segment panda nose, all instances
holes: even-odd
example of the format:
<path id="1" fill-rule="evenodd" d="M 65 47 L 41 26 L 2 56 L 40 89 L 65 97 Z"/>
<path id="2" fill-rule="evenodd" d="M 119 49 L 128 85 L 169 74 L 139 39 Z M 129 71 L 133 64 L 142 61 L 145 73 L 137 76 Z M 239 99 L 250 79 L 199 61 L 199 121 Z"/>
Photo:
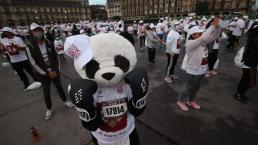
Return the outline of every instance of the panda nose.
<path id="1" fill-rule="evenodd" d="M 102 77 L 107 80 L 111 80 L 115 75 L 114 73 L 105 73 L 101 75 L 103 76 Z"/>

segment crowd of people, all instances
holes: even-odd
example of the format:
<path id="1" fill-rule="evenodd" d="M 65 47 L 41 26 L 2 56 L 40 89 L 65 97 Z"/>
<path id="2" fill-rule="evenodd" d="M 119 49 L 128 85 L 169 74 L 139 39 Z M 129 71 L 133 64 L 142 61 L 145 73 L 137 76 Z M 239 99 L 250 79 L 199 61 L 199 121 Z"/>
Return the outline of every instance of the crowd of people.
<path id="1" fill-rule="evenodd" d="M 181 50 L 185 48 L 186 52 L 181 68 L 187 73 L 186 85 L 178 98 L 177 105 L 182 111 L 188 111 L 190 107 L 198 110 L 202 108 L 195 100 L 203 77 L 209 77 L 218 74 L 217 69 L 219 63 L 218 54 L 220 47 L 220 43 L 222 39 L 228 39 L 227 49 L 232 52 L 238 49 L 240 37 L 247 37 L 245 44 L 245 51 L 243 55 L 243 74 L 236 92 L 235 98 L 244 104 L 248 100 L 245 94 L 249 89 L 255 86 L 256 82 L 258 59 L 258 18 L 250 26 L 248 16 L 241 16 L 233 18 L 228 24 L 227 29 L 221 29 L 222 18 L 218 16 L 213 16 L 208 19 L 205 17 L 199 19 L 193 16 L 184 19 L 160 18 L 157 23 L 146 23 L 142 20 L 134 22 L 126 26 L 123 21 L 100 22 L 88 21 L 83 21 L 76 23 L 69 23 L 41 25 L 33 23 L 28 26 L 24 25 L 20 26 L 6 26 L 1 29 L 1 51 L 15 72 L 20 78 L 24 85 L 25 91 L 30 85 L 29 79 L 24 71 L 25 69 L 35 82 L 40 82 L 42 86 L 46 106 L 47 110 L 44 119 L 49 120 L 52 115 L 52 107 L 50 91 L 50 83 L 53 82 L 65 106 L 73 108 L 73 104 L 67 100 L 60 78 L 60 62 L 65 62 L 64 49 L 64 43 L 67 37 L 79 34 L 84 34 L 89 36 L 96 35 L 100 33 L 116 33 L 128 37 L 131 43 L 135 44 L 137 38 L 139 41 L 140 51 L 148 50 L 148 63 L 155 64 L 156 48 L 165 48 L 167 60 L 166 69 L 164 76 L 164 81 L 171 83 L 179 79 L 175 73 L 177 62 Z"/>

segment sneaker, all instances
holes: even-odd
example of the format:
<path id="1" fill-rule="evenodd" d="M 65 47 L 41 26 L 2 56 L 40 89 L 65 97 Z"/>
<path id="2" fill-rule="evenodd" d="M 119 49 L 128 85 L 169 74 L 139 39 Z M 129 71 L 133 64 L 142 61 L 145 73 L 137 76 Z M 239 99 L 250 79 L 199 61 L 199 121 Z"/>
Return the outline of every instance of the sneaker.
<path id="1" fill-rule="evenodd" d="M 176 80 L 180 79 L 179 78 L 178 76 L 174 75 L 173 76 L 172 74 L 171 79 Z"/>
<path id="2" fill-rule="evenodd" d="M 206 73 L 205 76 L 207 78 L 211 76 L 209 73 Z"/>
<path id="3" fill-rule="evenodd" d="M 247 99 L 246 98 L 248 97 L 244 97 L 237 93 L 235 96 L 235 99 L 240 102 L 244 104 L 247 104 Z"/>
<path id="4" fill-rule="evenodd" d="M 151 62 L 153 61 L 148 61 L 149 64 L 155 64 L 155 61 Z"/>
<path id="5" fill-rule="evenodd" d="M 52 116 L 53 113 L 52 110 L 47 110 L 45 114 L 45 120 L 50 120 Z"/>
<path id="6" fill-rule="evenodd" d="M 74 107 L 74 104 L 68 101 L 66 101 L 65 103 L 64 101 L 64 106 L 67 107 L 71 108 Z"/>
<path id="7" fill-rule="evenodd" d="M 194 101 L 190 101 L 192 102 L 186 102 L 187 105 L 194 108 L 194 109 L 199 110 L 201 109 L 200 105 L 199 105 Z"/>
<path id="8" fill-rule="evenodd" d="M 165 77 L 165 79 L 163 79 L 169 83 L 172 83 L 174 81 L 169 77 Z"/>
<path id="9" fill-rule="evenodd" d="M 184 111 L 188 111 L 189 109 L 185 103 L 180 101 L 178 101 L 177 104 L 180 108 L 180 109 Z"/>
<path id="10" fill-rule="evenodd" d="M 219 74 L 215 71 L 209 71 L 209 74 L 212 75 L 216 75 Z"/>

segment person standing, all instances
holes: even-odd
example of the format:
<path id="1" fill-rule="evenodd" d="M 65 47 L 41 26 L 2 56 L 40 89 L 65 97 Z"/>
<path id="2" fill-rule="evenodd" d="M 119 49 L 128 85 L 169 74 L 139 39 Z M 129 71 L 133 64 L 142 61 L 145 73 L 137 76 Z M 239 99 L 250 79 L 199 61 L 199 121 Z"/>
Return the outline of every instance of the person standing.
<path id="1" fill-rule="evenodd" d="M 219 35 L 219 33 L 220 27 L 219 27 L 221 19 L 216 17 L 212 23 L 211 21 L 211 25 L 206 31 L 198 26 L 193 26 L 193 27 L 189 29 L 188 34 L 189 32 L 189 37 L 186 43 L 186 53 L 188 57 L 187 60 L 187 66 L 186 70 L 187 76 L 187 82 L 186 86 L 181 94 L 178 99 L 177 104 L 181 110 L 186 111 L 190 109 L 187 107 L 191 107 L 198 110 L 202 108 L 197 104 L 194 100 L 200 88 L 201 81 L 203 78 L 208 69 L 208 51 L 205 45 L 206 44 L 210 42 L 215 40 Z"/>
<path id="2" fill-rule="evenodd" d="M 146 42 L 146 46 L 148 49 L 148 63 L 153 64 L 155 63 L 156 49 L 156 47 L 155 49 L 157 43 L 162 42 L 157 38 L 156 37 L 154 33 L 155 29 L 155 28 L 154 24 L 150 24 L 152 25 L 146 27 L 147 33 Z"/>
<path id="3" fill-rule="evenodd" d="M 57 36 L 54 42 L 55 49 L 58 55 L 59 60 L 63 62 L 64 60 L 65 62 L 64 51 L 64 46 L 63 41 L 59 38 L 61 37 Z"/>
<path id="4" fill-rule="evenodd" d="M 52 104 L 50 94 L 50 87 L 51 82 L 53 82 L 61 98 L 64 103 L 64 106 L 71 107 L 73 107 L 73 104 L 71 102 L 67 101 L 65 93 L 61 84 L 60 76 L 59 72 L 57 54 L 54 47 L 54 44 L 49 41 L 45 38 L 43 29 L 37 24 L 36 23 L 32 23 L 30 27 L 32 37 L 31 38 L 28 45 L 27 50 L 26 48 L 29 58 L 29 60 L 32 65 L 42 84 L 43 88 L 43 90 L 44 98 L 47 109 L 45 116 L 45 120 L 47 120 L 51 119 L 52 113 Z"/>
<path id="5" fill-rule="evenodd" d="M 175 80 L 179 78 L 174 74 L 175 65 L 176 66 L 180 51 L 180 45 L 179 41 L 181 36 L 180 35 L 178 32 L 172 29 L 168 34 L 166 42 L 166 47 L 167 63 L 168 61 L 166 68 L 166 75 L 164 80 L 170 83 L 171 81 L 172 83 L 174 79 Z M 175 23 L 175 30 L 178 23 Z M 179 30 L 178 28 L 177 30 Z"/>
<path id="6" fill-rule="evenodd" d="M 140 43 L 140 48 L 142 51 L 145 43 L 145 36 L 146 32 L 145 27 L 143 24 L 145 23 L 141 20 L 140 22 L 139 20 L 138 33 L 137 31 L 138 35 L 138 36 Z"/>
<path id="7" fill-rule="evenodd" d="M 238 85 L 237 91 L 235 97 L 237 100 L 245 104 L 246 104 L 248 99 L 245 95 L 245 94 L 248 90 L 256 85 L 257 74 L 258 58 L 258 19 L 256 19 L 254 23 L 248 31 L 247 34 L 247 40 L 244 51 L 242 61 L 244 64 L 242 67 L 242 69 L 243 73 L 240 81 Z"/>
<path id="8" fill-rule="evenodd" d="M 242 18 L 238 18 L 236 22 L 235 23 L 232 33 L 232 41 L 231 48 L 233 52 L 236 48 L 239 42 L 240 38 L 244 31 L 245 27 L 245 23 L 243 19 Z"/>
<path id="9" fill-rule="evenodd" d="M 22 39 L 14 35 L 13 30 L 13 29 L 8 27 L 4 27 L 2 30 L 4 36 L 6 37 L 2 40 L 3 48 L 4 50 L 10 60 L 11 65 L 12 67 L 18 75 L 23 82 L 24 86 L 24 88 L 26 91 L 29 86 L 30 85 L 29 80 L 24 71 L 25 70 L 30 74 L 34 81 L 38 81 L 37 80 L 31 67 L 26 54 L 25 48 L 26 46 Z"/>

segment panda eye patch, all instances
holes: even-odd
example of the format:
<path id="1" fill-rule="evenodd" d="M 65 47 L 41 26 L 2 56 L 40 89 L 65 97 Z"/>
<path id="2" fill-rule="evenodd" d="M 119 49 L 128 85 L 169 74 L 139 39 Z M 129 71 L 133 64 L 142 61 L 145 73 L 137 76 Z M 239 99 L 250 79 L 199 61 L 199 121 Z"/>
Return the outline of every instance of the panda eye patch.
<path id="1" fill-rule="evenodd" d="M 114 66 L 119 67 L 124 73 L 128 71 L 130 66 L 130 63 L 128 59 L 120 55 L 116 55 L 118 56 L 115 56 L 114 60 L 115 64 Z"/>
<path id="2" fill-rule="evenodd" d="M 86 64 L 85 69 L 87 77 L 91 79 L 94 79 L 95 73 L 100 69 L 99 64 L 96 60 L 92 60 Z"/>

